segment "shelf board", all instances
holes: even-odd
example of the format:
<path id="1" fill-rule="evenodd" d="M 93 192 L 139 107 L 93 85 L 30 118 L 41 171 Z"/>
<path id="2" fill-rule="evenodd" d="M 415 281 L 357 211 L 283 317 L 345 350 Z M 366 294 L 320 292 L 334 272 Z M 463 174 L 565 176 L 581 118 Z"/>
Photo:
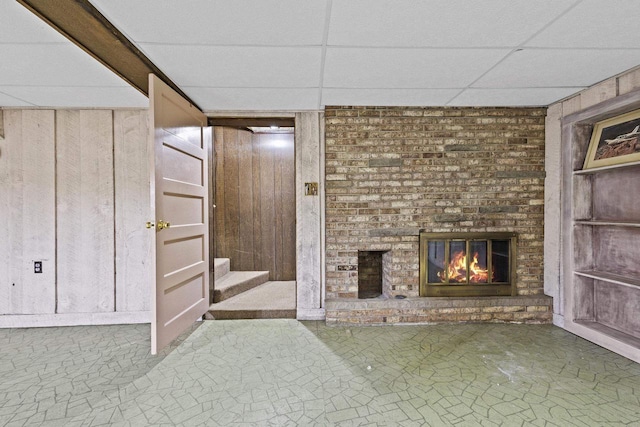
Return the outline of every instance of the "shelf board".
<path id="1" fill-rule="evenodd" d="M 574 323 L 585 327 L 602 334 L 612 338 L 616 340 L 626 344 L 640 349 L 640 339 L 636 337 L 594 321 L 580 320 L 575 320 Z"/>
<path id="2" fill-rule="evenodd" d="M 620 169 L 637 166 L 640 166 L 640 161 L 631 162 L 622 164 L 605 166 L 599 167 L 583 170 L 579 170 L 573 171 L 573 175 L 585 175 L 592 174 Z"/>
<path id="3" fill-rule="evenodd" d="M 602 226 L 628 227 L 640 228 L 640 223 L 634 222 L 623 221 L 605 220 L 575 220 L 573 224 L 579 225 Z"/>
<path id="4" fill-rule="evenodd" d="M 640 288 L 640 279 L 627 277 L 615 274 L 591 270 L 585 271 L 574 271 L 574 274 L 580 276 L 594 279 L 623 286 L 634 288 Z"/>

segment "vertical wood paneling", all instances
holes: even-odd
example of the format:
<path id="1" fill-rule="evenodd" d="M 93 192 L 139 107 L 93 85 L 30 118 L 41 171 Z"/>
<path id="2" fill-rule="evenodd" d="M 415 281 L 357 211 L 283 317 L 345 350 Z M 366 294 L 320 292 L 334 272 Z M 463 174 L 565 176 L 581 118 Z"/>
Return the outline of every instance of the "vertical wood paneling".
<path id="1" fill-rule="evenodd" d="M 97 110 L 65 111 L 58 112 L 56 125 L 57 145 L 57 172 L 58 260 L 58 313 L 99 312 L 113 311 L 115 287 L 114 272 L 114 180 L 113 157 L 113 128 L 112 111 Z"/>
<path id="2" fill-rule="evenodd" d="M 238 168 L 238 130 L 225 127 L 224 132 L 224 142 L 225 140 L 223 169 L 225 186 L 224 190 L 225 204 L 223 209 L 225 222 L 226 257 L 230 259 L 230 266 L 232 270 L 238 270 L 239 227 L 238 214 L 238 203 L 239 199 L 238 188 L 238 177 L 239 173 Z"/>
<path id="3" fill-rule="evenodd" d="M 279 135 L 264 135 L 264 138 L 274 155 L 274 217 L 275 225 L 274 248 L 274 276 L 279 278 L 284 259 L 283 253 L 285 244 L 283 236 L 283 231 L 284 227 L 283 220 L 283 203 L 286 203 L 283 197 L 282 191 L 283 171 L 283 157 L 284 143 L 282 143 Z"/>
<path id="4" fill-rule="evenodd" d="M 262 237 L 262 213 L 261 202 L 263 195 L 263 190 L 260 184 L 260 156 L 261 154 L 259 141 L 260 135 L 253 134 L 252 137 L 252 167 L 254 180 L 252 180 L 253 194 L 253 211 L 252 215 L 253 219 L 254 249 L 254 255 L 253 259 L 254 263 L 254 270 L 261 271 L 261 267 L 263 264 Z M 265 224 L 266 228 L 271 224 Z"/>
<path id="5" fill-rule="evenodd" d="M 9 110 L 4 112 L 5 122 L 5 139 L 0 141 L 0 220 L 0 314 L 36 314 L 53 313 L 55 308 L 55 284 L 56 270 L 55 247 L 55 168 L 54 110 Z M 34 274 L 34 264 L 36 260 L 43 262 L 43 274 Z"/>
<path id="6" fill-rule="evenodd" d="M 235 257 L 237 262 L 237 269 L 245 271 L 254 269 L 253 261 L 254 243 L 253 234 L 253 188 L 252 153 L 252 141 L 250 132 L 238 131 L 238 138 L 238 211 L 239 232 L 238 239 L 238 251 Z"/>
<path id="7" fill-rule="evenodd" d="M 224 128 L 220 127 L 214 127 L 215 165 L 215 197 L 213 202 L 216 206 L 215 213 L 215 249 L 216 257 L 222 258 L 227 256 L 225 217 L 224 206 L 226 206 L 225 193 L 224 166 L 224 148 L 225 144 L 224 137 Z"/>
<path id="8" fill-rule="evenodd" d="M 251 134 L 247 131 L 226 129 L 224 131 L 216 130 L 216 139 L 223 132 L 224 148 L 216 146 L 220 160 L 220 150 L 224 150 L 224 160 L 217 162 L 216 218 L 218 222 L 217 240 L 218 256 L 231 258 L 232 270 L 269 270 L 271 280 L 295 280 L 295 171 L 293 135 Z M 222 227 L 226 232 L 220 233 Z"/>
<path id="9" fill-rule="evenodd" d="M 283 260 L 280 268 L 282 280 L 296 280 L 296 206 L 295 183 L 295 152 L 293 135 L 287 135 L 286 144 L 283 148 L 282 163 L 282 172 L 281 191 L 283 223 Z"/>
<path id="10" fill-rule="evenodd" d="M 115 218 L 116 311 L 150 311 L 151 264 L 153 238 L 152 231 L 145 228 L 145 221 L 152 221 L 149 185 L 150 181 L 148 143 L 147 111 L 114 111 Z"/>
<path id="11" fill-rule="evenodd" d="M 269 280 L 275 280 L 276 274 L 276 261 L 275 252 L 276 248 L 274 231 L 276 228 L 275 217 L 274 182 L 275 178 L 274 167 L 274 154 L 268 145 L 268 139 L 264 135 L 260 135 L 259 141 L 260 151 L 260 186 L 262 193 L 261 203 L 262 243 L 261 248 L 263 255 L 263 262 L 262 267 L 270 272 L 269 276 Z"/>

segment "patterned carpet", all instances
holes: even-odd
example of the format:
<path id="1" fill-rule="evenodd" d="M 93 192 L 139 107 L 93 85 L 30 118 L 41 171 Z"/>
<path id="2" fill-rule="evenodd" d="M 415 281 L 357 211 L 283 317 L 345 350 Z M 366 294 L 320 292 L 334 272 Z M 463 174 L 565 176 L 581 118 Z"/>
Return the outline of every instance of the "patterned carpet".
<path id="1" fill-rule="evenodd" d="M 258 320 L 206 321 L 160 356 L 149 356 L 149 325 L 138 325 L 12 330 L 0 330 L 0 425 L 86 425 L 331 426 L 494 426 L 573 426 L 640 425 L 640 365 L 628 360 L 552 326 L 488 324 L 366 327 L 327 327 L 324 323 L 283 320 Z"/>

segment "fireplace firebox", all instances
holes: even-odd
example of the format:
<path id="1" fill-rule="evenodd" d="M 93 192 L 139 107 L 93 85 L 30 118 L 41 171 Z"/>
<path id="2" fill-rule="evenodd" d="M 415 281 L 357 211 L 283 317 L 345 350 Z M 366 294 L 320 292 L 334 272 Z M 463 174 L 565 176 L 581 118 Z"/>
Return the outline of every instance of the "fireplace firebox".
<path id="1" fill-rule="evenodd" d="M 515 266 L 517 238 L 515 233 L 428 233 L 421 230 L 420 237 L 420 295 L 430 297 L 506 296 L 516 296 Z"/>

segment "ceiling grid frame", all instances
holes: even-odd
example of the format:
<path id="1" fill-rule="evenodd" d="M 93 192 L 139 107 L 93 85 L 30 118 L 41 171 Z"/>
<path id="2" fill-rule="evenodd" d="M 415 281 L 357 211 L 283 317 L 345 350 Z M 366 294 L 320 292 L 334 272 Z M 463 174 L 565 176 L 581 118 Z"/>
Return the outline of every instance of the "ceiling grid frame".
<path id="1" fill-rule="evenodd" d="M 232 2 L 222 0 L 166 1 L 161 8 L 153 7 L 153 0 L 89 0 L 113 25 L 205 111 L 299 111 L 323 109 L 325 105 L 430 106 L 545 106 L 640 64 L 640 34 L 613 35 L 600 32 L 597 37 L 589 34 L 588 24 L 603 16 L 615 21 L 640 19 L 640 12 L 632 0 L 620 0 L 614 8 L 598 0 L 494 0 L 470 3 L 459 0 L 427 0 L 418 3 L 408 0 L 317 0 L 301 3 L 295 0 L 247 0 Z M 0 4 L 0 54 L 12 59 L 0 65 L 0 106 L 142 108 L 147 99 L 83 52 L 79 55 L 72 44 L 13 1 Z M 45 46 L 61 52 L 48 61 L 37 52 Z M 184 66 L 174 67 L 175 58 L 180 58 Z"/>

